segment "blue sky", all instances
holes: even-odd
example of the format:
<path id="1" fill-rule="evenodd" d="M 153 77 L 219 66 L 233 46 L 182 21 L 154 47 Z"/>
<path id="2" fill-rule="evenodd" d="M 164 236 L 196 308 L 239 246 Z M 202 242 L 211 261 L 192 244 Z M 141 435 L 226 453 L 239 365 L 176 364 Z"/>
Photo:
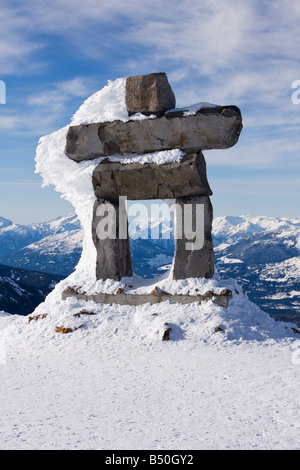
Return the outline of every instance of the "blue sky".
<path id="1" fill-rule="evenodd" d="M 300 105 L 292 103 L 292 83 L 300 78 L 300 4 L 298 0 L 250 0 L 126 0 L 93 0 L 11 1 L 1 0 L 0 61 L 0 79 L 6 83 L 6 104 L 0 104 L 0 215 L 22 224 L 45 221 L 72 211 L 72 206 L 61 198 L 53 187 L 41 188 L 41 176 L 35 174 L 35 151 L 39 138 L 68 124 L 72 116 L 86 98 L 116 78 L 155 72 L 166 72 L 176 97 L 178 107 L 204 101 L 222 105 L 231 104 L 239 106 L 243 115 L 244 128 L 237 145 L 231 149 L 205 152 L 209 182 L 213 191 L 212 201 L 215 215 L 254 215 L 300 217 L 299 209 Z"/>

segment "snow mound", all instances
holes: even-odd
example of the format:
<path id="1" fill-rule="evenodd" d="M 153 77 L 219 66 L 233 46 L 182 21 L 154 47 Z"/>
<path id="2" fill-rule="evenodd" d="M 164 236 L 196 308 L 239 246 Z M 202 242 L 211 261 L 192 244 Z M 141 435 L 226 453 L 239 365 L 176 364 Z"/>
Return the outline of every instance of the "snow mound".
<path id="1" fill-rule="evenodd" d="M 171 278 L 171 271 L 155 282 L 155 286 L 169 293 L 204 293 L 210 290 L 217 292 L 223 289 L 232 289 L 233 296 L 227 309 L 218 306 L 211 301 L 201 304 L 182 305 L 165 303 L 153 306 L 148 304 L 140 307 L 104 306 L 72 299 L 61 301 L 62 291 L 70 285 L 87 293 L 95 293 L 100 292 L 115 293 L 120 286 L 128 292 L 150 293 L 154 286 L 135 277 L 118 282 L 110 280 L 106 281 L 97 281 L 95 277 L 96 253 L 91 234 L 92 214 L 95 197 L 92 185 L 92 174 L 95 167 L 102 159 L 91 160 L 78 163 L 71 160 L 64 154 L 68 125 L 56 132 L 40 139 L 36 156 L 36 172 L 42 174 L 44 185 L 53 184 L 58 192 L 73 205 L 84 230 L 83 249 L 81 258 L 74 272 L 66 279 L 57 285 L 54 290 L 32 315 L 48 314 L 37 328 L 45 329 L 44 334 L 52 337 L 56 326 L 63 325 L 71 329 L 76 335 L 84 337 L 96 328 L 102 334 L 109 335 L 126 323 L 126 330 L 129 335 L 135 334 L 152 341 L 158 337 L 166 323 L 172 328 L 170 337 L 175 340 L 193 338 L 193 341 L 216 341 L 250 339 L 259 340 L 269 338 L 281 338 L 295 335 L 293 330 L 280 322 L 276 322 L 249 301 L 242 293 L 242 289 L 233 281 L 221 282 L 217 275 L 212 279 L 188 279 L 174 282 Z M 107 86 L 86 100 L 72 118 L 71 125 L 118 120 L 126 121 L 130 119 L 127 114 L 125 100 L 125 79 L 121 78 L 114 81 L 109 81 Z M 137 156 L 128 156 L 123 162 L 135 161 L 164 163 L 168 161 L 180 160 L 182 152 L 177 150 Z M 82 322 L 82 318 L 74 315 L 78 309 L 91 308 L 97 315 L 90 316 Z M 207 103 L 199 103 L 194 109 L 190 107 L 188 112 L 193 113 Z M 221 227 L 227 224 L 233 221 L 225 220 Z M 112 157 L 115 162 L 119 157 Z M 136 119 L 143 117 L 135 115 Z M 77 324 L 80 328 L 75 330 Z"/>
<path id="2" fill-rule="evenodd" d="M 101 281 L 89 285 L 84 282 L 80 285 L 69 281 L 76 281 L 76 275 L 72 275 L 59 283 L 43 302 L 36 309 L 30 317 L 40 317 L 47 315 L 44 319 L 33 323 L 30 328 L 26 326 L 28 319 L 20 318 L 21 334 L 36 334 L 46 342 L 53 341 L 57 327 L 71 328 L 70 332 L 86 344 L 100 339 L 104 341 L 117 335 L 122 335 L 124 341 L 129 342 L 135 337 L 142 344 L 150 345 L 161 341 L 166 329 L 171 328 L 169 341 L 182 342 L 193 348 L 200 342 L 207 344 L 238 344 L 249 341 L 254 342 L 300 341 L 299 329 L 292 323 L 276 321 L 249 300 L 240 287 L 234 280 L 221 281 L 216 278 L 207 280 L 190 278 L 180 281 L 171 281 L 167 275 L 145 284 L 145 280 L 137 277 L 125 278 L 118 282 L 113 280 Z M 150 293 L 154 286 L 172 294 L 203 294 L 209 290 L 219 294 L 225 287 L 233 292 L 227 308 L 221 307 L 211 300 L 200 303 L 196 302 L 184 305 L 168 301 L 152 305 L 148 303 L 140 306 L 108 305 L 72 298 L 62 301 L 62 291 L 69 286 L 75 287 L 80 292 L 94 293 L 99 292 L 116 293 L 120 286 L 125 292 Z"/>

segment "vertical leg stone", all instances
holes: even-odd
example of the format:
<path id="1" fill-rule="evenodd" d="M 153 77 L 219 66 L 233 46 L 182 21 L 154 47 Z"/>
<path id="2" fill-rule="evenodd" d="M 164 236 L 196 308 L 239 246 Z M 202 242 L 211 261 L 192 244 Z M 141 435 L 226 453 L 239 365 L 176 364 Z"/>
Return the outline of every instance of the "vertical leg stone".
<path id="1" fill-rule="evenodd" d="M 103 199 L 95 201 L 93 211 L 92 234 L 94 244 L 97 250 L 96 271 L 96 279 L 110 279 L 119 280 L 123 277 L 128 277 L 133 275 L 130 248 L 130 242 L 128 232 L 126 208 L 124 202 L 124 206 L 120 206 L 119 203 L 110 201 Z"/>
<path id="2" fill-rule="evenodd" d="M 173 272 L 173 279 L 183 279 L 191 277 L 204 278 L 211 278 L 214 273 L 214 256 L 211 232 L 212 228 L 213 211 L 211 202 L 209 196 L 200 196 L 198 197 L 189 197 L 177 199 L 178 210 L 176 218 L 177 234 Z"/>

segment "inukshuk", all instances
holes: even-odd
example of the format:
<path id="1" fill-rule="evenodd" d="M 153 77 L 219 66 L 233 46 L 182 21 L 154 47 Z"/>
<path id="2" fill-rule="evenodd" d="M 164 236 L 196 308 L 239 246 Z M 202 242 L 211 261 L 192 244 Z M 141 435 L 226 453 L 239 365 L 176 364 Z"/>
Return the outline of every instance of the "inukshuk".
<path id="1" fill-rule="evenodd" d="M 97 235 L 97 226 L 100 220 L 99 207 L 104 204 L 106 208 L 112 207 L 119 215 L 120 196 L 133 200 L 162 199 L 175 199 L 178 206 L 182 208 L 179 216 L 183 219 L 175 221 L 182 226 L 182 237 L 176 239 L 175 253 L 173 265 L 173 279 L 182 279 L 191 277 L 206 278 L 212 277 L 214 272 L 214 257 L 211 232 L 212 228 L 213 211 L 210 199 L 212 192 L 207 180 L 205 159 L 201 151 L 212 149 L 228 149 L 237 143 L 242 127 L 241 111 L 235 106 L 219 106 L 203 107 L 193 114 L 187 114 L 184 109 L 175 110 L 175 97 L 164 72 L 130 77 L 126 79 L 126 105 L 129 117 L 138 112 L 153 118 L 148 119 L 130 119 L 126 122 L 120 121 L 95 123 L 70 127 L 67 136 L 66 155 L 77 162 L 116 155 L 140 154 L 175 149 L 183 150 L 184 155 L 180 162 L 170 162 L 165 164 L 149 163 L 116 163 L 104 158 L 95 168 L 93 174 L 93 185 L 96 198 L 93 217 L 92 232 L 94 243 L 97 250 L 96 279 L 119 279 L 133 275 L 130 251 L 130 245 L 127 227 L 120 227 L 118 215 L 116 220 L 116 238 L 102 238 Z M 187 204 L 194 209 L 200 204 L 204 209 L 203 243 L 200 249 L 187 249 L 184 225 L 184 210 Z M 192 210 L 192 217 L 196 217 L 196 210 Z"/>

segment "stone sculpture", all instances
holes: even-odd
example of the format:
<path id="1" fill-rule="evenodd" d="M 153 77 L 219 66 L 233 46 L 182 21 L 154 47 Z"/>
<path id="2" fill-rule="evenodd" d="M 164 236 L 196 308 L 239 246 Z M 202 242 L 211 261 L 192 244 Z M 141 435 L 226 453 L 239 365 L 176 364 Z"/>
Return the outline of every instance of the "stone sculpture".
<path id="1" fill-rule="evenodd" d="M 103 216 L 102 208 L 111 209 L 119 214 L 120 195 L 132 200 L 159 199 L 174 199 L 181 209 L 177 223 L 184 227 L 184 209 L 189 205 L 195 218 L 195 209 L 197 205 L 203 206 L 203 244 L 200 249 L 186 249 L 187 240 L 184 235 L 176 241 L 175 256 L 173 266 L 173 279 L 181 279 L 192 277 L 212 278 L 214 271 L 214 257 L 211 233 L 213 213 L 210 197 L 212 193 L 206 177 L 206 164 L 202 151 L 212 149 L 226 149 L 236 144 L 242 129 L 242 119 L 240 110 L 235 106 L 219 106 L 203 107 L 194 114 L 188 114 L 183 110 L 175 110 L 175 97 L 165 73 L 155 73 L 126 78 L 126 105 L 129 117 L 136 113 L 144 113 L 149 119 L 96 123 L 69 127 L 65 152 L 68 157 L 78 162 L 84 160 L 115 155 L 141 154 L 178 148 L 186 153 L 181 161 L 163 164 L 115 163 L 105 159 L 95 167 L 93 174 L 93 187 L 97 199 L 94 206 L 92 233 L 97 252 L 96 279 L 119 279 L 133 274 L 131 261 L 129 239 L 126 227 L 122 227 L 122 236 L 120 236 L 120 219 L 116 219 L 116 237 L 103 239 L 97 235 L 97 227 Z"/>

